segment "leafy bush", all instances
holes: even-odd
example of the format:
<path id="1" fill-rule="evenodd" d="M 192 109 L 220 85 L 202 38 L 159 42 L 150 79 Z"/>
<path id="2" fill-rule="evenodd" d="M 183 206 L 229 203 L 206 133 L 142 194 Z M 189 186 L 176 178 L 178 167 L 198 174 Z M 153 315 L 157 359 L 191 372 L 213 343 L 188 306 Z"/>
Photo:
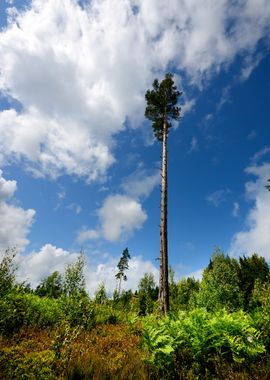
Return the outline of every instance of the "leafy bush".
<path id="1" fill-rule="evenodd" d="M 184 310 L 188 310 L 193 309 L 196 302 L 196 297 L 199 291 L 200 284 L 198 280 L 196 280 L 193 278 L 188 277 L 183 279 L 178 282 L 177 287 L 176 309 Z"/>
<path id="2" fill-rule="evenodd" d="M 9 350 L 5 350 L 4 354 L 3 359 L 8 360 L 8 366 L 6 366 L 5 373 L 7 379 L 20 380 L 26 379 L 37 380 L 52 380 L 56 379 L 53 369 L 53 362 L 54 358 L 52 352 L 48 350 L 41 352 L 37 352 L 33 351 L 31 352 L 23 353 L 17 350 L 15 346 Z"/>
<path id="3" fill-rule="evenodd" d="M 33 294 L 26 294 L 25 296 L 28 305 L 28 309 L 26 315 L 26 319 L 25 323 L 29 326 L 44 328 L 50 327 L 55 325 L 62 319 L 64 315 L 59 303 L 54 299 L 46 297 L 41 298 Z"/>
<path id="4" fill-rule="evenodd" d="M 3 296 L 4 294 L 12 289 L 15 283 L 15 273 L 17 268 L 14 261 L 17 253 L 15 248 L 8 248 L 1 254 L 0 255 L 1 260 L 0 263 L 0 296 Z"/>
<path id="5" fill-rule="evenodd" d="M 38 286 L 35 291 L 36 294 L 42 297 L 47 296 L 52 298 L 56 298 L 60 297 L 63 292 L 62 276 L 61 275 L 58 271 L 54 271 L 54 272 L 42 281 Z"/>
<path id="6" fill-rule="evenodd" d="M 87 295 L 83 293 L 78 292 L 68 297 L 64 296 L 59 299 L 59 303 L 65 315 L 66 320 L 69 322 L 72 327 L 80 326 L 88 330 L 92 328 L 95 324 L 95 312 L 92 303 Z"/>
<path id="7" fill-rule="evenodd" d="M 19 330 L 22 326 L 32 326 L 44 328 L 49 327 L 54 325 L 62 318 L 63 314 L 59 304 L 57 301 L 49 298 L 41 298 L 36 295 L 29 293 L 23 293 L 13 290 L 0 299 L 0 331 L 3 333 L 12 333 Z"/>
<path id="8" fill-rule="evenodd" d="M 216 310 L 221 308 L 225 308 L 229 311 L 239 310 L 243 305 L 243 294 L 241 289 L 241 285 L 239 277 L 239 264 L 237 260 L 224 255 L 224 253 L 217 247 L 213 254 L 208 267 L 204 270 L 202 279 L 197 297 L 197 306 L 201 307 L 205 307 L 209 310 Z"/>
<path id="9" fill-rule="evenodd" d="M 28 302 L 24 294 L 16 293 L 18 292 L 13 291 L 0 298 L 0 332 L 4 334 L 10 334 L 18 330 L 24 325 L 26 320 L 26 316 L 29 311 Z"/>

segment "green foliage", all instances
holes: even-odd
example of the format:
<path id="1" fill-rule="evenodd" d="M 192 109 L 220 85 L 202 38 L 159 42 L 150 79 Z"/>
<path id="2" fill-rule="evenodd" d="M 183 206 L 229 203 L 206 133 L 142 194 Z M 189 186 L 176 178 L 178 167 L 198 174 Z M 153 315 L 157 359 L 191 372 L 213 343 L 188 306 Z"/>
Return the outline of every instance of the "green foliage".
<path id="1" fill-rule="evenodd" d="M 3 334 L 10 334 L 14 332 L 19 330 L 25 323 L 27 314 L 29 309 L 28 308 L 29 304 L 24 294 L 17 293 L 16 290 L 8 293 L 4 296 L 0 298 L 0 332 Z"/>
<path id="2" fill-rule="evenodd" d="M 149 273 L 145 273 L 144 275 L 139 282 L 138 289 L 138 305 L 139 307 L 138 314 L 142 316 L 153 312 L 154 307 L 158 297 L 158 289 L 155 283 L 153 274 Z"/>
<path id="3" fill-rule="evenodd" d="M 100 304 L 94 305 L 94 309 L 95 315 L 96 316 L 95 321 L 96 325 L 109 324 L 114 325 L 125 319 L 126 314 L 122 311 L 124 310 L 119 310 L 119 308 L 115 308 L 112 304 L 106 303 L 108 304 Z"/>
<path id="4" fill-rule="evenodd" d="M 46 296 L 53 298 L 58 298 L 63 292 L 63 290 L 62 277 L 58 271 L 55 271 L 40 283 L 37 288 L 36 287 L 35 293 L 41 297 Z"/>
<path id="5" fill-rule="evenodd" d="M 193 309 L 196 303 L 196 298 L 200 288 L 200 284 L 198 280 L 196 280 L 193 278 L 188 277 L 181 280 L 177 283 L 177 299 L 176 303 L 179 310 L 188 310 Z"/>
<path id="6" fill-rule="evenodd" d="M 176 89 L 178 88 L 174 85 L 173 76 L 171 73 L 167 73 L 164 80 L 159 83 L 158 79 L 155 79 L 153 83 L 153 89 L 146 92 L 145 97 L 147 104 L 145 111 L 145 117 L 152 121 L 152 125 L 155 136 L 159 141 L 162 141 L 164 122 L 166 122 L 168 131 L 171 126 L 171 120 L 179 120 L 180 114 L 180 107 L 177 107 L 178 98 L 182 94 Z"/>
<path id="7" fill-rule="evenodd" d="M 264 309 L 268 309 L 270 312 L 270 275 L 268 275 L 267 281 L 262 282 L 261 280 L 257 279 L 255 281 L 250 302 L 251 307 L 254 308 L 262 307 Z"/>
<path id="8" fill-rule="evenodd" d="M 99 287 L 95 294 L 95 303 L 99 304 L 103 304 L 107 302 L 108 298 L 107 297 L 105 285 L 103 282 L 99 285 Z"/>
<path id="9" fill-rule="evenodd" d="M 48 298 L 41 298 L 36 295 L 29 293 L 21 293 L 14 290 L 0 299 L 0 330 L 2 333 L 9 334 L 17 331 L 24 326 L 31 326 L 41 328 L 45 328 L 53 326 L 63 317 L 63 313 L 60 304 L 55 300 Z"/>
<path id="10" fill-rule="evenodd" d="M 62 320 L 64 316 L 63 311 L 60 304 L 54 299 L 46 297 L 41 298 L 35 295 L 31 294 L 26 294 L 25 297 L 27 304 L 27 311 L 25 319 L 25 324 L 29 326 L 37 327 L 42 328 L 46 328 L 54 326 L 60 321 Z"/>
<path id="11" fill-rule="evenodd" d="M 176 371 L 177 366 L 191 367 L 199 373 L 203 373 L 206 369 L 215 372 L 215 361 L 217 357 L 232 363 L 243 363 L 254 359 L 265 352 L 265 348 L 259 333 L 252 325 L 252 320 L 248 315 L 243 312 L 228 313 L 224 310 L 214 313 L 210 313 L 203 309 L 196 309 L 188 313 L 184 312 L 179 313 L 176 317 L 172 318 L 167 317 L 161 320 L 150 318 L 146 319 L 143 323 L 144 327 L 144 345 L 150 353 L 150 362 L 165 373 Z"/>
<path id="12" fill-rule="evenodd" d="M 177 303 L 178 303 L 177 297 L 178 293 L 177 285 L 175 281 L 175 273 L 172 267 L 170 265 L 168 269 L 169 283 L 169 287 L 170 305 L 170 310 L 172 311 L 176 311 L 178 307 Z"/>
<path id="13" fill-rule="evenodd" d="M 156 286 L 153 274 L 151 273 L 145 273 L 139 282 L 138 287 L 139 292 L 150 293 L 155 291 Z"/>
<path id="14" fill-rule="evenodd" d="M 14 261 L 17 253 L 15 248 L 8 248 L 3 252 L 0 264 L 0 296 L 4 295 L 4 294 L 10 290 L 11 290 L 15 283 L 15 272 L 17 268 Z"/>
<path id="15" fill-rule="evenodd" d="M 91 329 L 95 323 L 95 313 L 93 305 L 87 294 L 78 292 L 79 293 L 74 293 L 68 297 L 62 296 L 59 300 L 62 309 L 65 315 L 66 321 L 73 327 L 80 326 L 87 330 Z"/>
<path id="16" fill-rule="evenodd" d="M 32 351 L 28 352 L 24 347 L 17 346 L 13 346 L 4 348 L 1 353 L 0 368 L 4 369 L 2 375 L 4 375 L 3 379 L 24 380 L 53 380 L 57 378 L 53 370 L 53 366 L 54 356 L 51 350 L 45 350 L 40 352 Z"/>
<path id="17" fill-rule="evenodd" d="M 208 266 L 205 270 L 204 270 L 199 292 L 197 298 L 197 305 L 200 307 L 205 307 L 209 310 L 214 310 L 225 307 L 227 310 L 232 311 L 236 310 L 242 307 L 243 303 L 243 293 L 241 292 L 239 276 L 239 265 L 236 259 L 224 255 L 224 253 L 217 247 Z"/>
<path id="18" fill-rule="evenodd" d="M 256 255 L 236 260 L 225 255 L 217 249 L 204 273 L 201 284 L 192 278 L 183 279 L 176 285 L 173 276 L 173 271 L 170 271 L 170 287 L 171 297 L 174 301 L 174 314 L 158 320 L 154 315 L 157 304 L 157 288 L 152 274 L 144 274 L 139 284 L 138 291 L 133 294 L 131 290 L 120 292 L 116 291 L 112 300 L 107 297 L 104 284 L 101 284 L 92 301 L 85 291 L 85 281 L 83 273 L 84 261 L 81 256 L 74 264 L 67 267 L 63 281 L 65 292 L 58 293 L 62 285 L 60 274 L 55 272 L 42 282 L 34 294 L 28 286 L 15 284 L 15 252 L 7 252 L 0 266 L 1 281 L 0 308 L 0 372 L 3 378 L 26 379 L 102 378 L 121 379 L 135 378 L 172 379 L 258 379 L 270 377 L 270 282 L 269 269 L 265 260 Z M 143 333 L 143 349 L 138 346 Z M 240 310 L 242 305 L 247 306 L 249 312 Z M 43 336 L 44 344 L 40 343 L 37 335 Z M 195 301 L 204 306 L 204 308 L 196 308 Z M 123 274 L 126 267 L 122 261 L 122 265 Z M 130 327 L 126 331 L 123 323 Z"/>
<path id="19" fill-rule="evenodd" d="M 255 283 L 250 303 L 251 309 L 253 310 L 251 314 L 254 322 L 254 326 L 260 330 L 263 338 L 268 350 L 270 350 L 270 275 L 268 282 L 261 283 L 259 280 L 256 280 Z"/>
<path id="20" fill-rule="evenodd" d="M 263 257 L 260 257 L 256 254 L 254 254 L 250 257 L 239 257 L 239 278 L 240 282 L 239 284 L 244 297 L 244 309 L 247 310 L 249 306 L 253 291 L 254 287 L 256 281 L 263 284 L 267 281 L 269 274 L 269 269 L 268 265 L 266 261 Z"/>
<path id="21" fill-rule="evenodd" d="M 133 310 L 136 309 L 136 296 L 134 296 L 131 290 L 126 290 L 128 291 L 122 291 L 120 295 L 116 290 L 113 295 L 112 306 L 115 310 L 120 312 L 122 315 L 121 320 L 126 320 L 127 314 Z"/>
<path id="22" fill-rule="evenodd" d="M 63 285 L 64 290 L 65 294 L 69 296 L 74 295 L 78 293 L 85 293 L 85 280 L 84 271 L 85 263 L 85 259 L 82 253 L 80 255 L 75 262 L 67 266 L 65 270 Z"/>

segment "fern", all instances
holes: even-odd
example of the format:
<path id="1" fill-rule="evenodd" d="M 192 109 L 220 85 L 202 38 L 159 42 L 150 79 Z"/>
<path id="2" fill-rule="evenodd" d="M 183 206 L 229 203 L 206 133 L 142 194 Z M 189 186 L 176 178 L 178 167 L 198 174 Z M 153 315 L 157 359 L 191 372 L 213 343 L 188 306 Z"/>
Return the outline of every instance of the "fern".
<path id="1" fill-rule="evenodd" d="M 200 367 L 200 365 L 214 362 L 217 355 L 221 358 L 226 358 L 226 360 L 237 363 L 242 363 L 246 361 L 257 357 L 265 352 L 265 348 L 260 335 L 260 332 L 253 327 L 251 317 L 241 311 L 229 314 L 225 309 L 215 313 L 210 313 L 203 309 L 196 309 L 190 312 L 182 312 L 175 316 L 170 318 L 168 317 L 158 320 L 152 317 L 147 318 L 143 321 L 144 335 L 144 345 L 150 354 L 150 362 L 161 368 L 166 368 L 169 366 L 173 366 L 175 357 L 192 362 L 194 366 Z"/>

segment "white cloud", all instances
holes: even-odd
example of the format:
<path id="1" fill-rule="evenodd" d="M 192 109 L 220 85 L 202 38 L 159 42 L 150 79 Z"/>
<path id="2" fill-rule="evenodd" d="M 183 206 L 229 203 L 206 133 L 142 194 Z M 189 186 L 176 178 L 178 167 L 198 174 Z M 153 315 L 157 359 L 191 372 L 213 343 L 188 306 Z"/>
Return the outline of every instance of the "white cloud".
<path id="1" fill-rule="evenodd" d="M 0 168 L 0 202 L 4 201 L 12 196 L 15 192 L 17 188 L 17 184 L 16 181 L 12 180 L 5 180 L 2 175 L 4 174 Z"/>
<path id="2" fill-rule="evenodd" d="M 189 153 L 190 153 L 198 149 L 198 141 L 196 137 L 194 136 L 193 135 L 190 145 Z"/>
<path id="3" fill-rule="evenodd" d="M 19 266 L 17 276 L 18 281 L 22 282 L 25 281 L 31 284 L 32 287 L 36 287 L 42 280 L 55 271 L 57 271 L 63 274 L 65 267 L 70 264 L 74 262 L 78 256 L 78 253 L 71 253 L 61 248 L 58 248 L 50 244 L 46 244 L 37 252 L 33 252 L 29 254 L 24 254 L 19 256 L 18 259 Z"/>
<path id="4" fill-rule="evenodd" d="M 115 161 L 105 143 L 92 139 L 87 129 L 75 120 L 55 119 L 42 115 L 36 110 L 26 113 L 19 114 L 14 110 L 5 110 L 0 113 L 0 132 L 2 137 L 0 146 L 0 150 L 3 156 L 7 159 L 20 159 L 24 160 L 26 168 L 36 176 L 43 176 L 47 174 L 54 178 L 65 171 L 68 175 L 77 174 L 75 175 L 86 177 L 88 181 L 96 180 L 100 176 L 104 176 L 108 167 Z"/>
<path id="5" fill-rule="evenodd" d="M 233 205 L 232 216 L 234 217 L 238 217 L 240 209 L 240 206 L 238 202 L 234 202 Z"/>
<path id="6" fill-rule="evenodd" d="M 138 200 L 127 195 L 115 194 L 117 195 L 109 195 L 104 201 L 102 206 L 97 211 L 99 222 L 96 229 L 87 229 L 84 227 L 77 235 L 77 240 L 80 244 L 88 240 L 94 240 L 92 239 L 102 238 L 112 242 L 123 241 L 127 240 L 136 230 L 140 229 L 147 218 L 147 214 L 142 208 L 141 204 Z"/>
<path id="7" fill-rule="evenodd" d="M 101 233 L 103 237 L 107 240 L 112 241 L 125 240 L 132 235 L 134 231 L 140 229 L 142 225 L 147 218 L 147 216 L 140 203 L 136 200 L 128 196 L 116 194 L 107 197 L 104 202 L 103 206 L 98 210 L 98 215 L 100 220 L 101 226 Z"/>
<path id="8" fill-rule="evenodd" d="M 3 160 L 20 160 L 36 175 L 48 175 L 55 177 L 64 173 L 83 177 L 90 182 L 105 177 L 108 169 L 116 161 L 112 154 L 114 136 L 124 128 L 123 123 L 128 119 L 133 127 L 140 125 L 143 118 L 144 92 L 151 85 L 154 75 L 162 76 L 167 67 L 173 63 L 180 70 L 186 73 L 191 83 L 200 86 L 223 68 L 228 66 L 240 53 L 245 56 L 246 77 L 262 57 L 255 54 L 258 42 L 269 36 L 270 4 L 268 0 L 252 0 L 231 2 L 227 0 L 222 0 L 213 4 L 213 0 L 140 0 L 136 1 L 116 0 L 93 0 L 84 9 L 72 0 L 33 0 L 27 11 L 11 12 L 9 26 L 1 32 L 0 45 L 0 89 L 10 100 L 15 99 L 21 106 L 20 110 L 11 109 L 0 112 L 0 154 Z M 186 98 L 187 109 L 193 105 Z M 138 11 L 132 12 L 135 4 Z"/>
<path id="9" fill-rule="evenodd" d="M 206 199 L 207 199 L 207 201 L 216 207 L 217 207 L 226 200 L 227 195 L 231 192 L 229 189 L 220 189 L 208 195 Z"/>
<path id="10" fill-rule="evenodd" d="M 12 197 L 17 187 L 16 181 L 6 180 L 2 177 L 2 172 L 0 169 L 0 218 L 1 222 L 0 227 L 0 250 L 2 251 L 9 247 L 16 247 L 19 251 L 24 249 L 28 242 L 27 236 L 31 227 L 35 213 L 33 209 L 24 210 L 23 208 L 13 205 L 7 202 L 8 198 Z"/>
<path id="11" fill-rule="evenodd" d="M 251 161 L 255 164 L 256 164 L 264 157 L 270 153 L 270 146 L 266 146 L 264 147 L 254 154 L 252 158 L 251 157 Z"/>
<path id="12" fill-rule="evenodd" d="M 151 172 L 150 171 L 139 167 L 138 169 L 122 181 L 121 188 L 124 190 L 125 194 L 121 194 L 109 195 L 104 201 L 102 206 L 97 211 L 99 222 L 97 229 L 88 229 L 84 227 L 77 235 L 77 241 L 81 244 L 88 240 L 94 240 L 99 238 L 103 238 L 112 242 L 116 241 L 127 240 L 136 230 L 140 229 L 147 218 L 147 214 L 142 208 L 140 198 L 145 198 L 149 196 L 154 189 L 160 182 L 160 171 L 158 170 Z"/>
<path id="13" fill-rule="evenodd" d="M 196 103 L 196 100 L 194 99 L 189 99 L 185 98 L 184 94 L 183 96 L 184 100 L 184 104 L 181 107 L 181 115 L 182 117 L 187 113 L 191 111 L 194 107 Z M 180 86 L 179 88 L 181 88 Z"/>
<path id="14" fill-rule="evenodd" d="M 61 248 L 58 248 L 50 244 L 45 244 L 40 251 L 21 255 L 18 258 L 19 270 L 18 268 L 17 278 L 19 282 L 27 281 L 34 288 L 45 278 L 55 271 L 57 271 L 63 274 L 66 266 L 74 262 L 78 258 L 78 253 L 71 253 Z M 108 254 L 103 254 L 99 252 L 96 258 L 91 257 L 87 258 L 85 270 L 86 284 L 88 292 L 93 295 L 102 281 L 105 285 L 107 290 L 111 295 L 116 287 L 116 282 L 115 275 L 117 272 L 117 267 L 118 259 Z M 127 282 L 123 282 L 123 289 L 130 289 L 135 290 L 144 273 L 152 273 L 156 281 L 158 281 L 158 269 L 149 261 L 145 260 L 140 256 L 130 258 L 129 265 L 129 269 L 126 273 L 128 278 Z"/>
<path id="15" fill-rule="evenodd" d="M 160 184 L 161 176 L 160 170 L 156 170 L 152 175 L 147 170 L 143 169 L 138 169 L 124 180 L 121 186 L 124 191 L 128 194 L 136 198 L 141 197 L 148 197 L 156 186 Z"/>
<path id="16" fill-rule="evenodd" d="M 85 242 L 86 241 L 96 239 L 100 237 L 99 232 L 95 230 L 91 229 L 87 229 L 79 232 L 76 239 L 79 244 L 81 244 Z"/>
<path id="17" fill-rule="evenodd" d="M 258 65 L 262 59 L 263 58 L 263 54 L 262 53 L 258 53 L 256 56 L 252 57 L 248 56 L 245 61 L 244 68 L 243 66 L 240 78 L 240 81 L 244 81 L 248 79 L 253 71 Z"/>
<path id="18" fill-rule="evenodd" d="M 82 209 L 82 207 L 78 204 L 76 203 L 72 203 L 68 205 L 67 208 L 75 212 L 77 215 L 81 213 Z"/>
<path id="19" fill-rule="evenodd" d="M 255 252 L 265 257 L 269 262 L 270 258 L 270 233 L 269 235 L 270 227 L 270 193 L 264 188 L 270 176 L 270 163 L 265 163 L 260 166 L 255 165 L 247 168 L 246 173 L 255 176 L 257 180 L 251 181 L 246 183 L 246 194 L 248 199 L 252 202 L 252 206 L 246 217 L 245 228 L 241 231 L 236 233 L 232 238 L 230 250 L 230 254 L 237 256 L 243 254 L 251 254 Z"/>

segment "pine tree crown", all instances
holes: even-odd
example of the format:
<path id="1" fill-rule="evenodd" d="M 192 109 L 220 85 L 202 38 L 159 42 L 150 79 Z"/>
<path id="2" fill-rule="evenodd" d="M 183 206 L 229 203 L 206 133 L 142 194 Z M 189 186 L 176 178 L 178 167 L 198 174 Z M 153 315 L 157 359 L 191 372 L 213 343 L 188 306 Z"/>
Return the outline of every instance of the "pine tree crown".
<path id="1" fill-rule="evenodd" d="M 145 117 L 152 121 L 152 125 L 155 136 L 159 141 L 162 141 L 163 129 L 166 122 L 167 132 L 172 125 L 170 120 L 179 120 L 181 108 L 177 106 L 178 98 L 183 94 L 179 91 L 178 91 L 173 79 L 173 74 L 167 73 L 164 78 L 160 83 L 157 78 L 153 81 L 153 89 L 146 92 L 145 97 L 147 104 L 145 111 Z"/>

